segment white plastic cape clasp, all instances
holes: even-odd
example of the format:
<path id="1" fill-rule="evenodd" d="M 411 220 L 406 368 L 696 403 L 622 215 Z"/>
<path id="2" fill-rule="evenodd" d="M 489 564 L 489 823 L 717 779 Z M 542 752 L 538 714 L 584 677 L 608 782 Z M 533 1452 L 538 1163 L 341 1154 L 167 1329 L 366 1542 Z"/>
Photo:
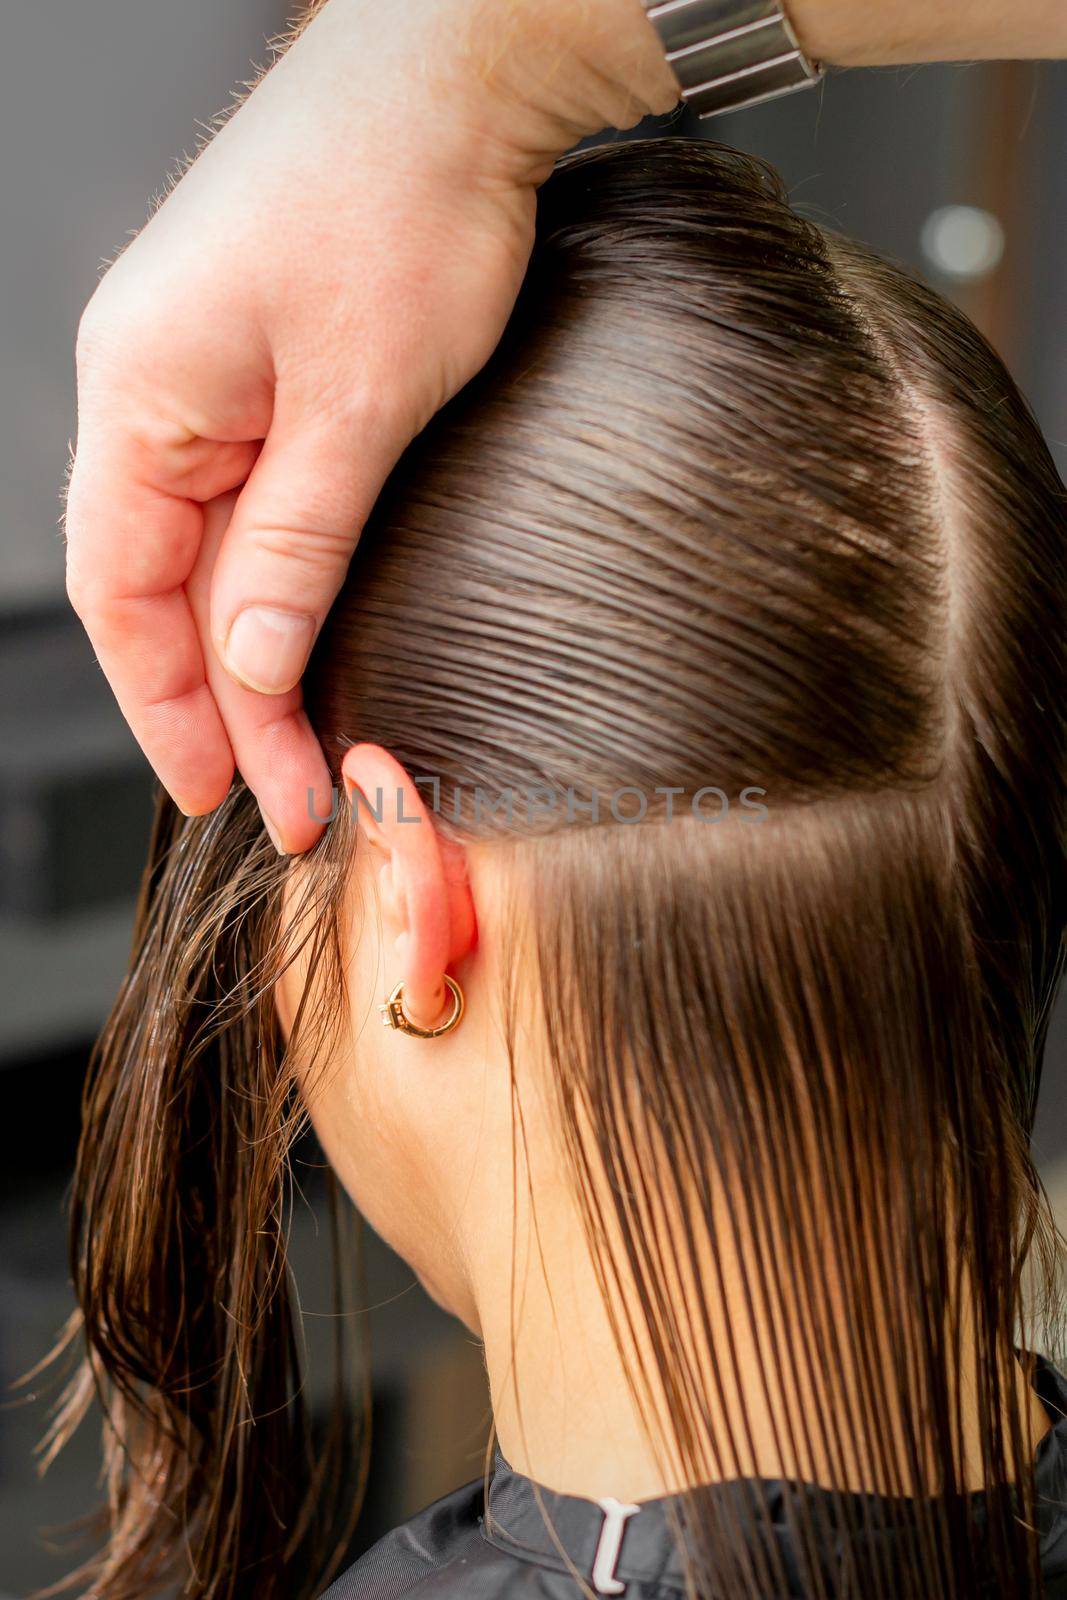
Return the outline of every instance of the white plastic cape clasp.
<path id="1" fill-rule="evenodd" d="M 597 1501 L 604 1517 L 591 1576 L 592 1585 L 598 1594 L 612 1596 L 624 1594 L 626 1586 L 616 1576 L 617 1566 L 627 1522 L 640 1511 L 641 1507 L 635 1504 L 624 1504 L 611 1497 L 606 1497 Z"/>

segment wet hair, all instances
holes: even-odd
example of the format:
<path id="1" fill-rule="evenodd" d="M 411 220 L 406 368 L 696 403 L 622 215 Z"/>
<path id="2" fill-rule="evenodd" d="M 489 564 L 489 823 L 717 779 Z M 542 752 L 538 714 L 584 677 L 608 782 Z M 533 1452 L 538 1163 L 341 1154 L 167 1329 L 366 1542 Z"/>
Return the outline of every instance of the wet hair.
<path id="1" fill-rule="evenodd" d="M 787 1589 L 773 1542 L 760 1541 L 752 1411 L 770 1416 L 787 1476 L 803 1593 L 943 1597 L 1041 1593 L 1029 1441 L 1009 1382 L 1018 1351 L 1056 1333 L 1060 1244 L 1028 1152 L 1046 1029 L 1062 961 L 1065 896 L 1065 498 L 1039 429 L 999 359 L 963 315 L 905 272 L 796 215 L 765 165 L 707 143 L 672 140 L 611 145 L 566 161 L 542 190 L 532 266 L 504 342 L 483 373 L 419 436 L 385 490 L 315 654 L 306 697 L 335 778 L 348 743 L 369 739 L 433 782 L 437 826 L 454 837 L 506 844 L 531 953 L 502 1009 L 506 1020 L 531 994 L 539 1010 L 572 1180 L 650 1437 L 691 1482 L 748 1480 L 751 1527 L 694 1492 L 687 1561 L 695 1596 L 762 1596 Z M 111 1498 L 104 1555 L 80 1580 L 93 1600 L 126 1600 L 178 1579 L 196 1600 L 317 1594 L 343 1432 L 313 1441 L 300 1395 L 299 1344 L 284 1260 L 290 1148 L 305 1115 L 273 1010 L 284 865 L 241 786 L 212 817 L 186 820 L 161 799 L 129 974 L 93 1061 L 73 1206 L 74 1276 L 86 1359 L 56 1426 L 61 1440 L 97 1391 L 104 1404 Z M 321 992 L 342 995 L 339 918 L 355 834 L 339 817 L 308 859 L 304 948 Z M 966 1492 L 963 1407 L 974 1403 L 984 1498 Z M 741 1340 L 759 1348 L 764 1394 L 740 1393 L 735 1365 Z M 304 1007 L 295 1033 L 306 1055 L 329 1036 L 329 1008 Z M 718 1241 L 746 1265 L 740 1297 L 717 1278 Z M 886 1526 L 908 1531 L 906 1570 L 890 1572 Z M 483 798 L 537 792 L 537 816 Z M 832 1523 L 836 1567 L 820 1559 Z"/>

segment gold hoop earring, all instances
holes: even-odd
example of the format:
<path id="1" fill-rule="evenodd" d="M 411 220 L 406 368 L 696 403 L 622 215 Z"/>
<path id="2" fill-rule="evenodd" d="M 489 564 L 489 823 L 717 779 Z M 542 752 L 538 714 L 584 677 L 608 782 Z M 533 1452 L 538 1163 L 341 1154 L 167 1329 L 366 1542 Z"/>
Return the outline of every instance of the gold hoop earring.
<path id="1" fill-rule="evenodd" d="M 452 1031 L 459 1023 L 465 1011 L 465 998 L 459 985 L 451 976 L 445 975 L 444 982 L 452 997 L 453 1009 L 444 1022 L 431 1029 L 423 1028 L 412 1021 L 405 1013 L 403 1007 L 404 982 L 398 983 L 385 1003 L 379 1007 L 383 1025 L 395 1029 L 415 1038 L 428 1039 L 439 1037 Z"/>

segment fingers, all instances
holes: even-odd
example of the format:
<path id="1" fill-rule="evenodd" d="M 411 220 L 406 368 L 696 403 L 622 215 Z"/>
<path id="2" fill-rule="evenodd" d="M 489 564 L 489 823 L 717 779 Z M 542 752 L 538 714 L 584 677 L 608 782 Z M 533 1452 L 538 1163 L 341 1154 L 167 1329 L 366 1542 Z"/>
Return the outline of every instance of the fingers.
<path id="1" fill-rule="evenodd" d="M 71 481 L 68 504 L 68 589 L 122 710 L 160 780 L 187 814 L 202 814 L 221 803 L 232 781 L 235 763 L 261 805 L 273 841 L 285 853 L 301 853 L 317 840 L 331 808 L 329 772 L 303 709 L 298 683 L 317 632 L 343 578 L 362 522 L 406 440 L 398 430 L 391 439 L 372 407 L 355 408 L 327 422 L 320 406 L 311 423 L 287 437 L 281 408 L 265 446 L 220 444 L 193 438 L 139 436 L 86 421 Z M 215 507 L 209 540 L 199 498 L 248 477 L 231 521 Z M 233 663 L 229 676 L 221 661 L 227 648 Z"/>
<path id="2" fill-rule="evenodd" d="M 203 583 L 210 572 L 205 637 L 209 680 L 224 720 L 239 769 L 257 797 L 275 845 L 288 854 L 305 850 L 315 841 L 331 811 L 331 785 L 325 760 L 304 713 L 299 683 L 317 634 L 344 579 L 360 531 L 385 479 L 409 438 L 401 427 L 390 428 L 375 407 L 350 405 L 340 417 L 321 404 L 299 411 L 296 424 L 279 401 L 270 436 L 224 527 L 215 512 L 196 586 L 197 613 L 204 618 Z"/>
<path id="3" fill-rule="evenodd" d="M 270 437 L 240 498 L 217 559 L 211 595 L 211 636 L 222 663 L 237 682 L 267 695 L 285 694 L 299 681 L 319 630 L 343 580 L 360 531 L 384 481 L 411 434 L 388 424 L 376 406 L 349 405 L 342 417 L 323 415 L 321 407 L 310 407 L 290 426 L 285 410 L 279 405 Z"/>
<path id="4" fill-rule="evenodd" d="M 200 639 L 183 587 L 200 547 L 203 513 L 197 501 L 144 482 L 134 441 L 122 436 L 95 435 L 89 429 L 80 444 L 69 488 L 66 524 L 68 548 L 67 581 L 71 602 L 86 628 L 102 668 L 135 735 L 162 784 L 186 814 L 203 814 L 222 802 L 233 776 L 233 755 L 223 722 L 208 685 Z M 216 478 L 246 472 L 253 458 L 246 447 L 224 447 L 225 460 L 213 468 Z"/>
<path id="5" fill-rule="evenodd" d="M 328 819 L 331 808 L 331 781 L 324 757 L 306 716 L 299 686 L 282 695 L 265 696 L 240 686 L 225 672 L 215 651 L 205 643 L 208 683 L 228 733 L 238 769 L 259 802 L 269 836 L 281 854 L 298 854 L 311 847 L 323 830 L 319 819 Z M 210 594 L 212 573 L 234 509 L 235 497 L 226 495 L 205 508 L 203 547 L 187 587 L 190 604 L 203 640 L 208 641 Z"/>

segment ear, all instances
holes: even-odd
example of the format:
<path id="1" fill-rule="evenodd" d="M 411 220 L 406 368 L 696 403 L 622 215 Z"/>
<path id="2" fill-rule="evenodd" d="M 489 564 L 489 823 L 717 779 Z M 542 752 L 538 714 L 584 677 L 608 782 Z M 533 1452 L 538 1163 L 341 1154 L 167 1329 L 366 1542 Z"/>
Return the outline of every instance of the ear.
<path id="1" fill-rule="evenodd" d="M 351 815 L 376 855 L 384 937 L 394 942 L 396 975 L 405 985 L 404 1011 L 423 1026 L 434 1026 L 446 1008 L 445 972 L 476 947 L 476 921 L 463 847 L 439 837 L 432 817 L 409 774 L 389 753 L 377 746 L 362 743 L 347 750 L 341 771 Z"/>

